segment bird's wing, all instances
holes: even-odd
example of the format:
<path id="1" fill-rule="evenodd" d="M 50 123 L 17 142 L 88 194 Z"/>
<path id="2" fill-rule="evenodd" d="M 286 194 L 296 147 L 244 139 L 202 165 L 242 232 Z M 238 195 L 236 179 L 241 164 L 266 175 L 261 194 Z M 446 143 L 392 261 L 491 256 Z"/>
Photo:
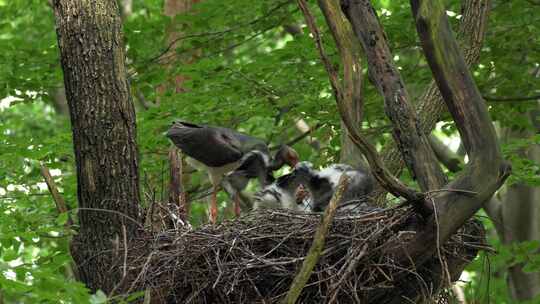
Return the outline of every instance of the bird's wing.
<path id="1" fill-rule="evenodd" d="M 239 149 L 244 153 L 252 151 L 259 151 L 269 156 L 269 152 L 267 144 L 261 139 L 248 135 L 229 129 L 225 129 L 229 135 L 229 136 L 233 137 L 238 141 L 239 145 Z"/>
<path id="2" fill-rule="evenodd" d="M 219 167 L 239 161 L 243 154 L 238 147 L 240 145 L 236 139 L 221 131 L 221 128 L 217 128 L 208 126 L 204 126 L 183 122 L 177 122 L 169 130 L 167 135 L 177 147 L 181 149 L 183 153 L 210 167 Z"/>

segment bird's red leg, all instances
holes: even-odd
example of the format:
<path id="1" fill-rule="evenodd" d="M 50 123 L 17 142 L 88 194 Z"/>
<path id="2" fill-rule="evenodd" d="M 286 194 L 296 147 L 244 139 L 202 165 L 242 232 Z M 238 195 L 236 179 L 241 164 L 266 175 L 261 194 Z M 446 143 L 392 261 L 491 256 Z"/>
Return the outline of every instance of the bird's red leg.
<path id="1" fill-rule="evenodd" d="M 240 198 L 238 193 L 237 193 L 233 195 L 234 205 L 234 212 L 236 217 L 239 217 L 241 213 L 240 202 Z"/>
<path id="2" fill-rule="evenodd" d="M 213 225 L 214 224 L 217 222 L 218 211 L 217 198 L 217 189 L 218 188 L 214 187 L 212 193 L 210 208 L 210 221 Z"/>

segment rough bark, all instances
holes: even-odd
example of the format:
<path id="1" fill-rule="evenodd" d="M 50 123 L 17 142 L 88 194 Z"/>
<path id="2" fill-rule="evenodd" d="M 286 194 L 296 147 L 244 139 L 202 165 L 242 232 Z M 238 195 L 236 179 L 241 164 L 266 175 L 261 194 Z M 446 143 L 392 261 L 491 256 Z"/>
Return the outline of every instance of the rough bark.
<path id="1" fill-rule="evenodd" d="M 355 33 L 362 45 L 368 61 L 370 78 L 384 98 L 385 106 L 385 111 L 392 123 L 393 129 L 393 135 L 402 156 L 413 177 L 418 180 L 420 188 L 424 191 L 437 189 L 446 183 L 446 179 L 439 165 L 424 133 L 420 132 L 416 115 L 410 102 L 409 95 L 399 72 L 392 61 L 393 57 L 387 44 L 385 35 L 379 22 L 376 13 L 369 0 L 349 1 L 342 2 L 342 8 L 350 22 Z"/>
<path id="2" fill-rule="evenodd" d="M 486 30 L 490 7 L 491 0 L 463 0 L 462 7 L 462 18 L 457 33 L 457 38 L 467 64 L 471 66 L 475 65 L 478 61 Z M 416 114 L 420 123 L 420 131 L 428 135 L 434 129 L 436 124 L 439 120 L 442 113 L 447 111 L 436 84 L 433 80 L 421 96 L 415 107 Z M 399 176 L 405 164 L 398 148 L 392 141 L 382 149 L 381 153 L 382 161 L 386 164 L 391 173 Z M 384 199 L 386 191 L 379 187 L 377 192 L 381 193 L 378 200 Z"/>
<path id="3" fill-rule="evenodd" d="M 129 92 L 129 86 L 126 78 L 125 61 L 121 23 L 117 2 L 113 0 L 79 1 L 55 0 L 54 7 L 57 34 L 66 91 L 70 113 L 77 170 L 77 190 L 79 206 L 79 232 L 73 243 L 73 255 L 79 269 L 81 280 L 93 291 L 100 289 L 108 293 L 121 281 L 122 275 L 121 267 L 116 265 L 117 258 L 113 244 L 121 242 L 126 234 L 128 239 L 137 234 L 140 221 L 138 161 L 136 138 L 135 113 Z"/>

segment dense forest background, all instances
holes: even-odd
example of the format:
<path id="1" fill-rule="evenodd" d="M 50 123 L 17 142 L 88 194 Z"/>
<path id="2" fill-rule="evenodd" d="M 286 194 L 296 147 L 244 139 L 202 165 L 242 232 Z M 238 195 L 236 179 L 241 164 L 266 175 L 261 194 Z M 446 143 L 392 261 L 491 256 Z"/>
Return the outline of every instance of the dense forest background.
<path id="1" fill-rule="evenodd" d="M 321 165 L 339 161 L 341 151 L 341 124 L 326 74 L 298 7 L 292 1 L 196 1 L 176 0 L 154 1 L 122 0 L 121 4 L 127 57 L 128 76 L 136 109 L 143 204 L 167 198 L 169 140 L 163 134 L 175 118 L 234 128 L 264 139 L 272 146 L 291 142 L 303 159 Z M 0 303 L 34 303 L 62 301 L 66 303 L 104 303 L 107 297 L 101 292 L 92 294 L 72 278 L 69 241 L 74 231 L 65 228 L 69 213 L 59 214 L 42 177 L 42 165 L 48 167 L 71 211 L 77 209 L 76 178 L 70 122 L 63 86 L 53 11 L 48 1 L 30 0 L 0 0 L 0 121 Z M 470 303 L 538 303 L 540 291 L 540 33 L 540 4 L 537 0 L 483 1 L 491 6 L 479 62 L 470 68 L 496 125 L 505 158 L 512 162 L 513 172 L 505 185 L 478 215 L 488 230 L 488 238 L 495 251 L 481 254 L 467 269 L 460 285 Z M 419 99 L 433 79 L 420 47 L 408 1 L 401 0 L 387 1 L 373 1 L 387 35 L 394 58 L 414 102 Z M 363 93 L 364 105 L 362 131 L 381 151 L 392 141 L 390 125 L 384 113 L 382 98 L 371 83 L 365 70 Z M 459 167 L 468 160 L 460 147 L 459 137 L 450 116 L 443 114 L 431 136 L 432 145 L 439 147 L 449 174 L 459 174 Z M 193 173 L 186 185 L 191 202 L 191 221 L 195 226 L 207 222 L 205 195 L 210 187 L 205 174 Z M 312 3 L 327 52 L 337 65 L 339 55 L 319 9 Z M 462 16 L 462 1 L 447 1 L 447 14 L 456 30 Z M 228 197 L 221 193 L 221 213 L 233 217 Z M 405 169 L 400 179 L 414 185 Z"/>

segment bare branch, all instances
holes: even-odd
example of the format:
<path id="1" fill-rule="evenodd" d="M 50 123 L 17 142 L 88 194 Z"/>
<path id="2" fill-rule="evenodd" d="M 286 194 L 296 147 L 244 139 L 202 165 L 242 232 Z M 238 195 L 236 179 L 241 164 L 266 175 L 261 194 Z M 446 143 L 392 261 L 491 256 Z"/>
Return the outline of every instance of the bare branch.
<path id="1" fill-rule="evenodd" d="M 438 211 L 439 229 L 435 229 L 433 216 L 429 219 L 427 228 L 417 233 L 414 239 L 405 245 L 400 255 L 410 256 L 417 264 L 426 260 L 436 247 L 436 241 L 443 243 L 493 195 L 509 175 L 510 167 L 502 158 L 495 131 L 488 114 L 487 108 L 474 82 L 451 31 L 447 18 L 443 1 L 439 0 L 433 1 L 411 0 L 412 9 L 420 39 L 427 59 L 444 100 L 456 124 L 470 160 L 463 175 L 450 184 L 446 188 L 468 191 L 472 194 L 457 192 L 440 192 L 434 199 Z"/>
<path id="2" fill-rule="evenodd" d="M 60 193 L 52 176 L 48 167 L 41 163 L 41 174 L 45 181 L 53 199 L 55 203 L 58 213 L 61 214 L 69 211 L 65 201 L 63 197 Z M 66 227 L 72 226 L 73 222 L 69 213 L 66 215 L 68 216 L 66 224 L 65 223 Z"/>
<path id="3" fill-rule="evenodd" d="M 488 17 L 490 12 L 491 0 L 463 0 L 461 9 L 463 14 L 458 30 L 457 36 L 467 64 L 471 66 L 478 62 L 487 26 Z M 446 109 L 438 88 L 433 80 L 421 96 L 419 101 L 416 106 L 415 110 L 419 118 L 420 128 L 423 133 L 428 134 L 433 130 L 441 115 Z M 388 167 L 391 173 L 399 176 L 404 165 L 402 157 L 395 143 L 391 142 L 383 148 L 381 154 L 382 160 Z M 382 201 L 385 197 L 385 191 L 376 191 L 381 192 L 378 196 L 377 201 Z"/>
<path id="4" fill-rule="evenodd" d="M 321 123 L 317 123 L 315 126 L 311 127 L 305 132 L 294 138 L 288 142 L 287 141 L 286 145 L 291 146 L 297 143 L 303 139 L 307 137 L 312 133 L 322 127 L 324 125 Z M 278 146 L 276 149 L 279 148 Z"/>
<path id="5" fill-rule="evenodd" d="M 428 138 L 431 146 L 438 160 L 449 170 L 454 173 L 460 171 L 463 167 L 463 163 L 462 158 L 455 153 L 447 146 L 432 133 Z"/>
<path id="6" fill-rule="evenodd" d="M 421 189 L 425 191 L 436 189 L 445 184 L 446 179 L 438 163 L 426 137 L 419 129 L 417 119 L 404 83 L 398 70 L 392 62 L 393 57 L 386 41 L 386 36 L 378 20 L 376 13 L 369 0 L 342 2 L 342 8 L 350 22 L 354 31 L 361 43 L 366 54 L 369 65 L 370 78 L 377 88 L 380 94 L 384 97 L 386 114 L 392 122 L 393 128 L 393 136 L 406 163 L 414 178 L 418 180 Z"/>
<path id="7" fill-rule="evenodd" d="M 169 203 L 178 207 L 179 215 L 182 221 L 187 222 L 189 215 L 189 206 L 186 198 L 186 194 L 183 188 L 182 181 L 182 160 L 179 154 L 179 150 L 175 147 L 171 147 L 169 151 L 170 172 L 169 193 Z"/>
<path id="8" fill-rule="evenodd" d="M 360 50 L 356 39 L 348 21 L 341 11 L 337 2 L 326 0 L 319 0 L 318 3 L 331 32 L 339 52 L 343 69 L 343 101 L 344 106 L 347 110 L 351 123 L 357 126 L 361 124 L 363 111 L 362 96 L 362 72 Z M 361 151 L 356 146 L 349 136 L 349 132 L 344 122 L 342 120 L 342 141 L 340 161 L 355 166 L 365 166 Z"/>
<path id="9" fill-rule="evenodd" d="M 311 32 L 321 59 L 329 76 L 330 84 L 338 102 L 341 103 L 343 96 L 343 92 L 336 69 L 334 68 L 327 55 L 325 54 L 320 33 L 315 23 L 315 19 L 310 11 L 308 6 L 305 0 L 297 0 L 298 5 L 304 16 L 308 27 Z"/>
<path id="10" fill-rule="evenodd" d="M 299 6 L 304 15 L 307 24 L 312 34 L 321 58 L 329 76 L 331 86 L 333 90 L 339 112 L 343 122 L 349 132 L 349 136 L 353 142 L 362 152 L 366 158 L 372 170 L 373 175 L 382 186 L 394 195 L 403 197 L 412 202 L 422 201 L 424 196 L 420 193 L 413 189 L 408 187 L 399 180 L 392 176 L 381 161 L 374 146 L 369 143 L 366 138 L 360 135 L 358 128 L 351 120 L 343 101 L 343 91 L 336 71 L 330 62 L 324 51 L 321 41 L 320 34 L 315 24 L 315 20 L 308 7 L 305 0 L 297 0 Z"/>
<path id="11" fill-rule="evenodd" d="M 488 101 L 497 102 L 503 102 L 522 101 L 536 101 L 540 100 L 540 95 L 526 96 L 506 97 L 502 97 L 488 96 L 484 95 L 483 98 Z"/>
<path id="12" fill-rule="evenodd" d="M 333 220 L 339 202 L 348 185 L 348 175 L 343 174 L 340 179 L 337 189 L 329 203 L 329 204 L 324 213 L 320 224 L 315 233 L 314 239 L 309 251 L 299 271 L 295 277 L 286 296 L 281 303 L 286 304 L 294 304 L 297 300 L 310 277 L 314 268 L 318 261 L 324 247 L 326 236 L 330 230 L 330 226 Z"/>

